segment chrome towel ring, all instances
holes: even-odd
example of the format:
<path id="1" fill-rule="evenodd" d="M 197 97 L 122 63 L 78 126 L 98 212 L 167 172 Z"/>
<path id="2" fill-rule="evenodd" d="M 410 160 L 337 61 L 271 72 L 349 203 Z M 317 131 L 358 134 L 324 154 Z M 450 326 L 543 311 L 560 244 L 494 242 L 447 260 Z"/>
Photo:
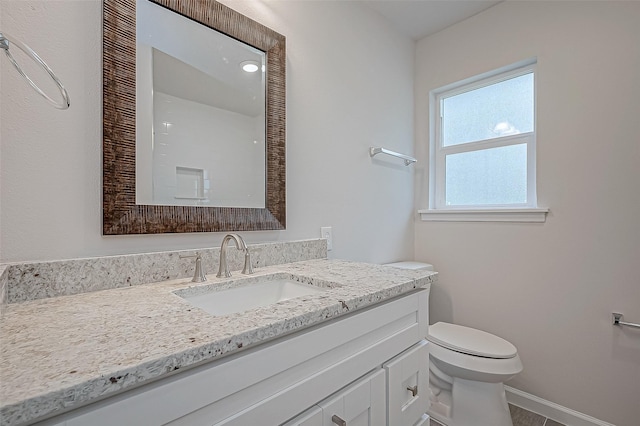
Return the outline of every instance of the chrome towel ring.
<path id="1" fill-rule="evenodd" d="M 29 84 L 35 90 L 50 103 L 55 107 L 59 109 L 67 109 L 70 105 L 70 101 L 68 93 L 58 78 L 45 62 L 30 48 L 26 45 L 5 33 L 0 32 L 0 48 L 4 49 L 6 55 L 18 72 Z M 10 46 L 15 46 L 21 50 L 43 68 L 48 73 L 55 83 L 59 90 L 62 96 L 62 101 L 58 102 L 46 94 L 23 70 L 10 52 Z"/>

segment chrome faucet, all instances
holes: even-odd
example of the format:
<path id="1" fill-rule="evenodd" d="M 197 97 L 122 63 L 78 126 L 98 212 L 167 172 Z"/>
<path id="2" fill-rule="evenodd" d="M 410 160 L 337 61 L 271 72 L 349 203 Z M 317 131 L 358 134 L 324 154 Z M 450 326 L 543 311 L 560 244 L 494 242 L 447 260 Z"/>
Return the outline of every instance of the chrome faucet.
<path id="1" fill-rule="evenodd" d="M 242 250 L 245 254 L 244 266 L 242 272 L 244 274 L 251 274 L 253 273 L 250 254 L 248 247 L 240 235 L 233 233 L 231 234 L 227 234 L 223 239 L 220 250 L 220 258 L 219 269 L 216 277 L 231 277 L 231 274 L 229 270 L 226 254 L 227 246 L 230 240 L 234 240 L 238 250 Z"/>

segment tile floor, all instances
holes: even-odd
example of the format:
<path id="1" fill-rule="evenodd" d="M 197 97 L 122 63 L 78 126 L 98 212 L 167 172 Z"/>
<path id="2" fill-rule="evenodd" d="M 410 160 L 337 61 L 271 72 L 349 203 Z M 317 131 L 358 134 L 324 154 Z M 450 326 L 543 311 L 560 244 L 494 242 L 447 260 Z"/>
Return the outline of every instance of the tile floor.
<path id="1" fill-rule="evenodd" d="M 519 407 L 509 404 L 509 406 L 513 423 L 513 426 L 565 426 L 565 425 L 544 417 L 538 414 L 531 412 Z M 432 419 L 431 419 L 431 426 L 443 426 L 438 422 Z M 489 425 L 477 425 L 480 426 L 491 426 Z"/>

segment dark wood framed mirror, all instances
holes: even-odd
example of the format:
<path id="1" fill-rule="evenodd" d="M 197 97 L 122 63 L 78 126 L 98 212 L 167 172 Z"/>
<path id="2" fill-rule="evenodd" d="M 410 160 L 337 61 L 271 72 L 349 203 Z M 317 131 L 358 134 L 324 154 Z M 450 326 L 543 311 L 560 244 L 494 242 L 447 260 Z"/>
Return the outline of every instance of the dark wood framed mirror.
<path id="1" fill-rule="evenodd" d="M 286 127 L 285 94 L 285 74 L 286 60 L 285 37 L 214 0 L 147 0 L 264 52 L 266 57 L 265 118 L 265 208 L 222 207 L 136 204 L 136 0 L 103 0 L 103 235 L 272 230 L 280 230 L 286 228 L 286 210 L 285 141 Z M 242 161 L 242 158 L 229 158 L 229 162 Z"/>

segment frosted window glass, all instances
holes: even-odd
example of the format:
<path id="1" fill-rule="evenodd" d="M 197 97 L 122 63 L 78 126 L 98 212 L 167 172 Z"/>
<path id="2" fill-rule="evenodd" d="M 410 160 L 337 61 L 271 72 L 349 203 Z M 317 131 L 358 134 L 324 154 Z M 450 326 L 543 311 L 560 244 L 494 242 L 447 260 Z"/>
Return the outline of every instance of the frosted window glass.
<path id="1" fill-rule="evenodd" d="M 442 136 L 443 146 L 448 146 L 500 137 L 520 133 L 532 132 L 534 128 L 534 81 L 533 72 L 524 75 L 443 99 L 442 108 Z"/>
<path id="2" fill-rule="evenodd" d="M 446 155 L 446 205 L 456 206 L 506 204 L 518 204 L 527 202 L 527 143 L 476 151 Z"/>

